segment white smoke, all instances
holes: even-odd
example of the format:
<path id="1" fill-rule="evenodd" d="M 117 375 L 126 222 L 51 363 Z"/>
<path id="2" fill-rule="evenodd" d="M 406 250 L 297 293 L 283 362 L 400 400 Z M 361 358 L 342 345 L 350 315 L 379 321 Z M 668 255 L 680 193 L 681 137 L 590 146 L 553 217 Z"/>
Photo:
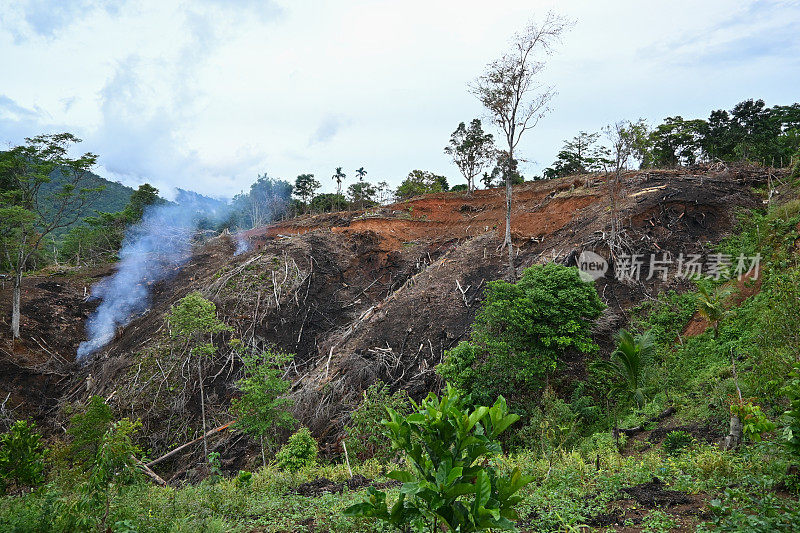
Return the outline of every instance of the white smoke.
<path id="1" fill-rule="evenodd" d="M 201 222 L 219 220 L 228 211 L 224 204 L 190 198 L 188 203 L 169 204 L 150 207 L 145 213 L 141 221 L 127 230 L 119 256 L 120 261 L 116 273 L 93 286 L 92 297 L 102 299 L 101 303 L 89 319 L 86 328 L 89 339 L 78 346 L 77 361 L 84 364 L 86 358 L 109 343 L 114 337 L 118 328 L 124 326 L 149 308 L 149 286 L 173 274 L 191 256 L 191 239 Z"/>

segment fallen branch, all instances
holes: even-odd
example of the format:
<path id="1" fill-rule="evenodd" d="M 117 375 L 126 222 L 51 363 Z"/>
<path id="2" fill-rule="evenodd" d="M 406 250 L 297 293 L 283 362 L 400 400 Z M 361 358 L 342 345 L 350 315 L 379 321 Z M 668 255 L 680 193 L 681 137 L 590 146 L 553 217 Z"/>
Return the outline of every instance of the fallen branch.
<path id="1" fill-rule="evenodd" d="M 131 456 L 139 467 L 143 470 L 142 471 L 156 483 L 161 486 L 166 486 L 167 484 L 165 480 L 159 476 L 140 460 L 133 455 Z"/>
<path id="2" fill-rule="evenodd" d="M 188 447 L 218 432 L 220 432 L 226 429 L 236 422 L 232 421 L 224 425 L 211 430 L 199 437 L 174 449 L 166 454 L 146 464 L 148 468 L 165 460 L 173 456 Z"/>

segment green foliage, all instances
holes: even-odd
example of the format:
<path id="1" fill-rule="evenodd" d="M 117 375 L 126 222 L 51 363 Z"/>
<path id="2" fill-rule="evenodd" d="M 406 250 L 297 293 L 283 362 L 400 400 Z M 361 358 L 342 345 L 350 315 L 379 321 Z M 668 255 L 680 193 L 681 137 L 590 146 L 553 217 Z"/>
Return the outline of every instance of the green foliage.
<path id="1" fill-rule="evenodd" d="M 789 375 L 789 379 L 782 390 L 789 402 L 789 407 L 784 414 L 787 421 L 783 431 L 783 436 L 787 447 L 795 457 L 800 458 L 800 363 L 795 363 L 793 370 Z"/>
<path id="2" fill-rule="evenodd" d="M 271 449 L 278 430 L 295 426 L 297 420 L 287 411 L 293 403 L 290 399 L 280 397 L 288 391 L 290 382 L 282 378 L 284 365 L 293 359 L 293 355 L 268 349 L 261 352 L 242 356 L 243 368 L 243 376 L 237 383 L 241 396 L 232 400 L 231 409 L 237 420 L 237 426 L 250 435 L 265 440 Z M 235 344 L 241 347 L 241 342 Z"/>
<path id="3" fill-rule="evenodd" d="M 7 432 L 0 435 L 0 492 L 4 492 L 8 483 L 13 483 L 17 486 L 36 486 L 44 481 L 44 460 L 48 451 L 41 442 L 41 435 L 35 432 L 35 423 L 22 420 L 17 420 Z"/>
<path id="4" fill-rule="evenodd" d="M 445 154 L 450 155 L 454 162 L 461 172 L 467 182 L 466 190 L 471 191 L 475 189 L 474 180 L 492 160 L 495 153 L 493 136 L 483 131 L 481 121 L 474 118 L 467 127 L 464 122 L 459 123 L 458 127 L 452 134 L 448 145 L 444 150 Z"/>
<path id="5" fill-rule="evenodd" d="M 263 226 L 286 215 L 290 207 L 293 188 L 291 184 L 283 180 L 270 178 L 266 174 L 258 176 L 257 180 L 251 184 L 249 191 L 238 194 L 231 200 L 232 214 L 228 224 L 233 227 L 241 229 L 249 229 Z"/>
<path id="6" fill-rule="evenodd" d="M 311 211 L 317 213 L 332 212 L 344 208 L 348 208 L 349 204 L 344 196 L 340 194 L 325 193 L 315 196 L 312 200 L 310 206 Z"/>
<path id="7" fill-rule="evenodd" d="M 557 155 L 557 159 L 550 168 L 544 169 L 544 178 L 549 179 L 558 178 L 569 175 L 601 171 L 611 163 L 607 158 L 606 150 L 602 147 L 596 145 L 600 135 L 599 133 L 588 133 L 582 131 L 570 141 L 564 141 L 564 145 Z"/>
<path id="8" fill-rule="evenodd" d="M 668 454 L 672 456 L 678 456 L 688 448 L 695 444 L 695 440 L 691 434 L 681 430 L 675 430 L 667 434 L 662 444 L 663 450 Z"/>
<path id="9" fill-rule="evenodd" d="M 551 263 L 526 269 L 517 283 L 494 281 L 487 284 L 484 301 L 474 322 L 470 341 L 461 343 L 446 353 L 444 362 L 436 369 L 448 382 L 470 393 L 477 403 L 488 403 L 487 399 L 503 394 L 515 399 L 539 388 L 544 376 L 555 369 L 560 356 L 570 347 L 586 354 L 598 349 L 591 336 L 591 322 L 601 314 L 604 307 L 592 283 L 583 281 L 576 269 Z"/>
<path id="10" fill-rule="evenodd" d="M 763 434 L 773 431 L 777 426 L 769 420 L 763 412 L 760 406 L 752 404 L 752 401 L 741 401 L 731 404 L 730 409 L 731 413 L 739 418 L 742 424 L 743 435 L 746 439 L 758 442 L 762 440 Z"/>
<path id="11" fill-rule="evenodd" d="M 91 463 L 95 458 L 103 437 L 111 426 L 113 419 L 113 414 L 111 408 L 101 396 L 92 396 L 85 409 L 72 415 L 66 432 L 72 439 L 69 449 L 70 455 L 80 463 Z"/>
<path id="12" fill-rule="evenodd" d="M 373 488 L 368 489 L 369 501 L 349 507 L 344 514 L 374 518 L 405 529 L 414 524 L 424 524 L 429 531 L 437 531 L 439 523 L 453 531 L 467 532 L 494 529 L 512 529 L 518 517 L 514 507 L 522 498 L 516 493 L 531 481 L 516 468 L 508 477 L 500 475 L 487 460 L 491 455 L 502 451 L 496 438 L 520 417 L 508 413 L 505 401 L 501 396 L 491 408 L 483 406 L 469 409 L 463 396 L 449 385 L 441 399 L 432 393 L 421 404 L 417 412 L 405 417 L 388 408 L 389 418 L 385 423 L 391 434 L 393 447 L 405 453 L 408 469 L 392 471 L 387 477 L 403 482 L 399 498 L 391 508 L 387 506 L 385 493 Z"/>
<path id="13" fill-rule="evenodd" d="M 276 455 L 277 465 L 281 468 L 293 472 L 315 464 L 318 452 L 318 448 L 317 443 L 307 427 L 301 427 L 299 430 L 289 437 L 288 442 L 280 449 Z"/>
<path id="14" fill-rule="evenodd" d="M 554 458 L 555 454 L 576 444 L 579 435 L 578 426 L 583 421 L 579 413 L 568 403 L 557 397 L 552 388 L 548 387 L 544 392 L 538 406 L 534 408 L 529 418 L 529 423 L 515 434 L 515 440 L 532 450 L 536 450 L 542 457 Z"/>
<path id="15" fill-rule="evenodd" d="M 599 361 L 594 364 L 595 368 L 607 371 L 614 375 L 615 382 L 610 389 L 611 393 L 620 393 L 640 407 L 645 403 L 645 374 L 652 357 L 655 346 L 651 334 L 647 333 L 634 335 L 623 329 L 618 333 L 617 342 L 617 347 L 611 355 L 611 361 Z"/>
<path id="16" fill-rule="evenodd" d="M 432 193 L 447 191 L 449 187 L 446 178 L 427 171 L 413 170 L 408 175 L 404 181 L 398 187 L 395 194 L 399 201 L 407 200 L 415 196 Z"/>
<path id="17" fill-rule="evenodd" d="M 208 455 L 207 462 L 209 470 L 209 475 L 207 479 L 210 483 L 215 483 L 222 478 L 222 474 L 221 456 L 219 452 L 210 452 Z"/>
<path id="18" fill-rule="evenodd" d="M 350 415 L 350 422 L 344 427 L 347 434 L 346 444 L 349 452 L 361 459 L 374 458 L 388 460 L 395 456 L 389 437 L 381 422 L 386 416 L 386 409 L 390 408 L 401 415 L 409 414 L 412 408 L 412 403 L 405 390 L 401 390 L 391 393 L 388 386 L 383 381 L 378 381 L 367 388 L 363 393 L 363 399 Z"/>
<path id="19" fill-rule="evenodd" d="M 726 315 L 725 300 L 730 294 L 730 290 L 715 290 L 709 287 L 704 283 L 698 283 L 697 313 L 709 322 L 713 329 L 715 338 L 719 336 L 719 322 Z"/>
<path id="20" fill-rule="evenodd" d="M 304 204 L 309 204 L 313 198 L 315 192 L 321 185 L 319 181 L 315 179 L 313 174 L 299 174 L 296 179 L 293 190 L 293 194 L 299 198 Z"/>
<path id="21" fill-rule="evenodd" d="M 57 529 L 69 531 L 105 530 L 109 507 L 115 495 L 124 487 L 142 478 L 136 466 L 137 462 L 136 456 L 142 452 L 132 441 L 132 436 L 141 426 L 141 421 L 131 422 L 127 417 L 113 423 L 103 436 L 96 456 L 92 464 L 88 479 L 79 486 L 77 500 L 62 500 L 57 506 Z"/>
<path id="22" fill-rule="evenodd" d="M 158 189 L 145 183 L 130 195 L 130 199 L 125 208 L 117 212 L 106 212 L 98 211 L 95 215 L 84 218 L 82 224 L 74 226 L 65 236 L 61 245 L 59 252 L 64 258 L 77 264 L 98 261 L 108 261 L 115 257 L 121 246 L 127 228 L 141 220 L 148 206 L 165 204 L 167 202 L 158 196 Z"/>
<path id="23" fill-rule="evenodd" d="M 171 308 L 167 317 L 170 327 L 170 333 L 173 338 L 190 339 L 198 335 L 216 333 L 229 330 L 228 326 L 219 321 L 216 316 L 216 307 L 214 303 L 204 298 L 201 293 L 194 291 L 183 298 Z"/>

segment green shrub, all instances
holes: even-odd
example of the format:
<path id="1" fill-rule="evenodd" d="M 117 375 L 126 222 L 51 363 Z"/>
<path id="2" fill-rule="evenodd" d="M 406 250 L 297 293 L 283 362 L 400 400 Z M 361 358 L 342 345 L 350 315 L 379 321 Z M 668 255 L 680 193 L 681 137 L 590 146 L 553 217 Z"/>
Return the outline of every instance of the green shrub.
<path id="1" fill-rule="evenodd" d="M 375 457 L 384 460 L 391 459 L 395 454 L 391 447 L 391 442 L 381 421 L 386 418 L 386 409 L 390 408 L 402 415 L 409 414 L 413 406 L 405 390 L 401 390 L 391 393 L 388 386 L 381 381 L 377 381 L 363 392 L 363 399 L 356 409 L 350 414 L 350 422 L 344 427 L 347 434 L 346 444 L 348 448 L 348 452 L 362 460 Z"/>
<path id="2" fill-rule="evenodd" d="M 71 418 L 66 432 L 72 439 L 69 448 L 70 455 L 77 461 L 81 463 L 93 462 L 103 437 L 110 427 L 113 420 L 113 414 L 110 407 L 101 396 L 92 396 L 84 411 L 75 413 Z"/>
<path id="3" fill-rule="evenodd" d="M 591 336 L 592 321 L 597 318 L 605 307 L 598 296 L 593 283 L 582 281 L 577 269 L 552 263 L 528 268 L 516 284 L 500 280 L 488 283 L 483 304 L 476 317 L 469 342 L 463 342 L 445 354 L 445 361 L 436 369 L 448 382 L 465 391 L 469 392 L 476 403 L 489 403 L 500 394 L 516 400 L 539 389 L 545 376 L 554 370 L 566 349 L 574 349 L 584 354 L 598 349 Z"/>
<path id="4" fill-rule="evenodd" d="M 757 442 L 761 442 L 763 434 L 773 431 L 777 426 L 769 420 L 763 412 L 760 406 L 752 404 L 752 401 L 741 401 L 732 404 L 730 408 L 732 414 L 737 415 L 742 424 L 742 431 L 744 438 Z"/>
<path id="5" fill-rule="evenodd" d="M 515 468 L 509 477 L 502 476 L 491 463 L 490 456 L 503 452 L 497 437 L 520 417 L 508 413 L 505 400 L 500 396 L 491 408 L 482 406 L 470 410 L 464 397 L 449 385 L 441 399 L 432 393 L 422 402 L 417 412 L 405 417 L 388 408 L 390 419 L 384 423 L 390 432 L 393 446 L 405 454 L 408 469 L 392 471 L 387 477 L 403 482 L 398 500 L 389 508 L 386 501 L 386 494 L 372 487 L 368 489 L 369 500 L 352 506 L 345 510 L 345 515 L 367 517 L 387 522 L 408 532 L 409 528 L 423 526 L 430 531 L 438 531 L 439 525 L 450 531 L 471 532 L 492 529 L 513 529 L 517 514 L 514 508 L 523 498 L 516 493 L 532 480 Z"/>
<path id="6" fill-rule="evenodd" d="M 665 438 L 662 445 L 664 451 L 671 456 L 677 456 L 690 447 L 695 443 L 695 439 L 687 432 L 680 430 L 676 430 L 669 433 Z"/>
<path id="7" fill-rule="evenodd" d="M 8 431 L 0 436 L 0 491 L 5 492 L 6 485 L 10 482 L 18 486 L 34 486 L 44 482 L 44 461 L 47 451 L 41 442 L 41 435 L 35 432 L 35 423 L 17 420 Z"/>
<path id="8" fill-rule="evenodd" d="M 783 431 L 783 436 L 787 447 L 796 458 L 800 458 L 800 363 L 796 363 L 783 390 L 784 393 L 789 402 L 789 409 L 784 414 L 787 422 Z"/>
<path id="9" fill-rule="evenodd" d="M 277 431 L 284 428 L 291 429 L 298 423 L 288 410 L 293 402 L 289 399 L 281 397 L 289 389 L 290 381 L 283 379 L 283 366 L 292 359 L 293 355 L 271 350 L 266 350 L 262 352 L 242 356 L 244 377 L 236 383 L 242 395 L 231 402 L 231 410 L 237 419 L 237 426 L 250 435 L 260 439 L 264 464 L 266 464 L 264 453 L 264 445 L 265 441 L 271 453 Z M 235 349 L 242 350 L 240 342 L 233 343 Z"/>
<path id="10" fill-rule="evenodd" d="M 287 443 L 280 449 L 276 455 L 277 464 L 281 468 L 294 472 L 308 466 L 311 466 L 315 464 L 318 452 L 317 442 L 312 436 L 307 427 L 302 427 L 289 438 Z"/>

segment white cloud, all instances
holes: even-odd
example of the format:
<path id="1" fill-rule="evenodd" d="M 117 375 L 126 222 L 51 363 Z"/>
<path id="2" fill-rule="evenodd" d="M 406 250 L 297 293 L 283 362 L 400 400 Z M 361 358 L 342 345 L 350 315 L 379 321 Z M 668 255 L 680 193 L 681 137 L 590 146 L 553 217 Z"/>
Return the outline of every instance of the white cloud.
<path id="1" fill-rule="evenodd" d="M 731 106 L 744 98 L 763 97 L 769 104 L 792 103 L 800 76 L 794 31 L 800 21 L 798 2 L 712 1 L 654 2 L 644 9 L 634 0 L 601 3 L 588 0 L 568 2 L 517 0 L 502 3 L 352 0 L 332 3 L 282 0 L 279 4 L 249 0 L 231 1 L 59 2 L 0 0 L 0 70 L 6 72 L 0 98 L 0 142 L 20 142 L 22 137 L 65 128 L 86 139 L 81 149 L 98 153 L 104 170 L 132 185 L 148 180 L 163 187 L 176 186 L 228 197 L 247 187 L 259 172 L 288 179 L 306 171 L 316 174 L 330 191 L 334 185 L 327 178 L 338 165 L 348 173 L 363 165 L 371 178 L 397 184 L 412 168 L 424 168 L 456 178 L 457 172 L 441 151 L 455 125 L 483 113 L 466 86 L 506 45 L 510 36 L 530 17 L 555 7 L 579 22 L 550 60 L 545 76 L 559 91 L 551 113 L 522 141 L 521 150 L 530 163 L 528 173 L 550 163 L 563 140 L 579 130 L 597 130 L 611 121 L 642 116 L 656 122 L 669 115 L 706 116 L 711 109 Z"/>

